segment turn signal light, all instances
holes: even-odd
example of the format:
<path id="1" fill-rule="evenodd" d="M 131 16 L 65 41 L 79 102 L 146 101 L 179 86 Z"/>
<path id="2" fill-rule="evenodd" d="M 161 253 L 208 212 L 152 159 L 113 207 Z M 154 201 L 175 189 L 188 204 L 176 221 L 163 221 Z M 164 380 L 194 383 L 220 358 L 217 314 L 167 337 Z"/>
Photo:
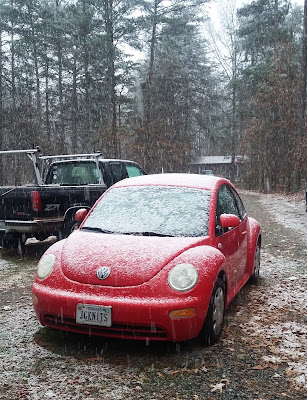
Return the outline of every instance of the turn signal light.
<path id="1" fill-rule="evenodd" d="M 197 311 L 193 308 L 188 308 L 186 309 L 174 310 L 170 312 L 170 318 L 174 319 L 178 319 L 187 318 L 195 316 L 196 312 Z"/>
<path id="2" fill-rule="evenodd" d="M 37 296 L 33 293 L 32 294 L 32 299 L 33 305 L 37 305 L 38 304 L 38 300 Z"/>

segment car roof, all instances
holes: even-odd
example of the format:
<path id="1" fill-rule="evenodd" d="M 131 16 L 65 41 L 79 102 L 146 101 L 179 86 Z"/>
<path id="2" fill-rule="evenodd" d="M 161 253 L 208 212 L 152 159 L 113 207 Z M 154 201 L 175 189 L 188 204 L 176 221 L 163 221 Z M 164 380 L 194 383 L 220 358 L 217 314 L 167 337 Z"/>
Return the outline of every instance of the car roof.
<path id="1" fill-rule="evenodd" d="M 196 188 L 206 189 L 211 190 L 218 186 L 222 183 L 231 183 L 224 178 L 209 175 L 205 175 L 184 173 L 164 173 L 162 174 L 157 174 L 147 175 L 130 178 L 117 182 L 114 186 L 118 187 L 129 186 L 145 186 L 149 185 L 162 186 L 176 186 Z"/>

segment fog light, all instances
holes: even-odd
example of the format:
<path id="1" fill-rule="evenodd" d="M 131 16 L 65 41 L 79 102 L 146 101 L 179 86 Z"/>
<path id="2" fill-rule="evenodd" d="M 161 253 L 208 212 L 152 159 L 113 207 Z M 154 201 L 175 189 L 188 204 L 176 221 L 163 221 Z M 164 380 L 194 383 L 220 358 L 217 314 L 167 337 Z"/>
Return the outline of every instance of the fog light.
<path id="1" fill-rule="evenodd" d="M 187 318 L 195 316 L 196 312 L 197 311 L 193 308 L 186 308 L 188 309 L 175 310 L 171 311 L 169 315 L 170 315 L 170 318 L 174 319 L 178 319 Z"/>
<path id="2" fill-rule="evenodd" d="M 33 305 L 37 305 L 38 304 L 38 300 L 37 296 L 33 293 L 32 294 L 32 299 Z"/>

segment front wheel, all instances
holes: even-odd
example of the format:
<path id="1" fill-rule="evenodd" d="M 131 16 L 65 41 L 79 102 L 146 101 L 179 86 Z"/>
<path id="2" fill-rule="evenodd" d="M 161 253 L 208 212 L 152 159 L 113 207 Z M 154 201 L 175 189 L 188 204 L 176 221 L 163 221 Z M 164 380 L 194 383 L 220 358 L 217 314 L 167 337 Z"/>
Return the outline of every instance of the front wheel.
<path id="1" fill-rule="evenodd" d="M 255 251 L 254 262 L 253 273 L 249 280 L 250 283 L 253 284 L 257 284 L 259 280 L 260 274 L 260 244 L 258 240 Z"/>
<path id="2" fill-rule="evenodd" d="M 202 330 L 200 334 L 200 339 L 204 344 L 209 346 L 214 344 L 220 339 L 222 332 L 224 323 L 225 307 L 225 283 L 219 276 L 216 281 L 212 292 L 208 309 L 205 321 Z"/>

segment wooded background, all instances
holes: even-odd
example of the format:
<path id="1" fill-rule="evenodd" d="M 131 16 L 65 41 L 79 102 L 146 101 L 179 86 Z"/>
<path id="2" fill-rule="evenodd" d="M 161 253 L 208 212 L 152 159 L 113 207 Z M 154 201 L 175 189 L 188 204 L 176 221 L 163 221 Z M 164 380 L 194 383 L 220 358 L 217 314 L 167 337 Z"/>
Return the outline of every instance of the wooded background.
<path id="1" fill-rule="evenodd" d="M 298 189 L 307 172 L 306 163 L 306 17 L 302 8 L 286 0 L 257 0 L 236 10 L 234 0 L 225 0 L 219 15 L 220 28 L 216 33 L 207 22 L 206 0 L 0 0 L 0 150 L 25 149 L 39 146 L 45 155 L 101 151 L 105 158 L 128 158 L 139 162 L 148 173 L 161 172 L 187 172 L 192 158 L 203 155 L 243 155 L 249 157 L 242 183 L 248 188 L 271 191 L 281 188 L 294 191 Z M 0 156 L 0 183 L 20 184 L 29 180 L 30 163 L 21 158 Z"/>

